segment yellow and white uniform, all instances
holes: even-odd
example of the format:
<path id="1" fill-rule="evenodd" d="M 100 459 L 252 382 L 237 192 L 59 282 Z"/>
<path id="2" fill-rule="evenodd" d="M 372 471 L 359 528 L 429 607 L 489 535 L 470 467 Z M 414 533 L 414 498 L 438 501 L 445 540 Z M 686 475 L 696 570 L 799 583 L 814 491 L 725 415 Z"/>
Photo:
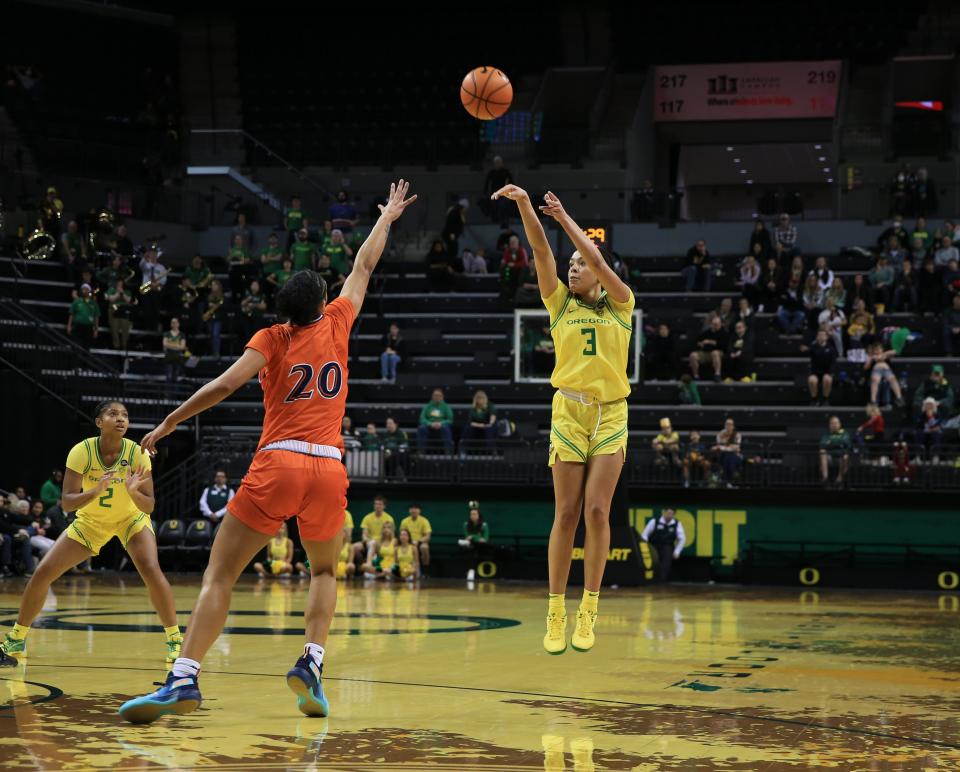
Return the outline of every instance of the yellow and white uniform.
<path id="1" fill-rule="evenodd" d="M 401 522 L 399 530 L 407 529 L 410 534 L 412 542 L 417 543 L 423 540 L 424 537 L 432 533 L 432 528 L 428 519 L 421 514 L 415 519 L 409 516 L 405 517 Z"/>
<path id="2" fill-rule="evenodd" d="M 414 574 L 416 570 L 415 561 L 415 547 L 411 544 L 406 545 L 397 545 L 396 552 L 397 567 L 401 578 L 405 579 Z"/>
<path id="3" fill-rule="evenodd" d="M 290 539 L 286 537 L 282 539 L 272 538 L 269 543 L 268 548 L 269 563 L 272 574 L 277 574 L 281 573 L 287 563 L 286 558 L 288 551 L 288 545 L 293 543 Z"/>
<path id="4" fill-rule="evenodd" d="M 387 522 L 394 524 L 395 522 L 393 517 L 385 510 L 379 518 L 374 511 L 370 511 L 361 521 L 361 528 L 364 529 L 371 539 L 379 541 L 381 537 L 383 524 Z"/>
<path id="5" fill-rule="evenodd" d="M 386 573 L 390 572 L 396 564 L 397 541 L 395 540 L 388 542 L 384 541 L 379 544 L 378 555 L 380 558 L 380 569 Z"/>
<path id="6" fill-rule="evenodd" d="M 96 555 L 112 537 L 117 536 L 125 548 L 130 538 L 146 527 L 153 531 L 150 515 L 140 511 L 131 498 L 124 482 L 138 467 L 148 471 L 152 468 L 150 457 L 133 440 L 123 439 L 119 456 L 110 467 L 106 466 L 101 457 L 99 437 L 91 437 L 75 445 L 68 454 L 66 467 L 82 476 L 81 490 L 86 491 L 96 488 L 105 473 L 112 472 L 117 479 L 97 497 L 77 511 L 76 518 L 65 531 L 68 537 L 84 545 Z"/>
<path id="7" fill-rule="evenodd" d="M 339 580 L 346 576 L 346 566 L 350 556 L 351 546 L 349 542 L 343 543 L 343 545 L 339 554 L 336 572 L 336 576 Z"/>
<path id="8" fill-rule="evenodd" d="M 556 360 L 550 383 L 557 389 L 553 399 L 549 466 L 557 460 L 585 463 L 591 456 L 626 452 L 628 412 L 626 398 L 630 392 L 627 370 L 635 299 L 632 293 L 625 303 L 618 303 L 602 292 L 595 306 L 584 303 L 559 281 L 556 290 L 543 300 L 550 317 L 550 331 L 554 343 Z"/>

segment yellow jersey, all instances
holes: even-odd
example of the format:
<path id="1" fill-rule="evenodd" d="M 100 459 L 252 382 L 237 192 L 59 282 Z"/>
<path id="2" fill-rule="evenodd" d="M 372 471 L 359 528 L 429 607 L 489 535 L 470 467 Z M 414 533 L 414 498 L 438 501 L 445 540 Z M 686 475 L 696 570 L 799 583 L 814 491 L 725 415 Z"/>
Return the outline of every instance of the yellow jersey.
<path id="1" fill-rule="evenodd" d="M 396 562 L 396 558 L 397 542 L 394 540 L 390 542 L 383 542 L 379 545 L 378 554 L 381 559 L 380 567 L 385 571 L 390 570 Z"/>
<path id="2" fill-rule="evenodd" d="M 584 303 L 559 280 L 556 290 L 548 297 L 542 298 L 550 317 L 550 330 L 555 349 L 555 364 L 550 383 L 557 389 L 563 388 L 589 395 L 601 402 L 611 402 L 628 397 L 631 390 L 627 375 L 635 298 L 632 292 L 626 303 L 615 302 L 603 291 L 594 306 Z"/>
<path id="3" fill-rule="evenodd" d="M 379 541 L 381 536 L 383 524 L 385 522 L 396 523 L 391 515 L 384 510 L 381 517 L 377 517 L 375 512 L 370 512 L 365 516 L 361 522 L 361 526 L 368 534 L 370 538 Z"/>
<path id="4" fill-rule="evenodd" d="M 351 514 L 349 510 L 344 510 L 344 523 L 343 527 L 348 528 L 352 531 L 354 527 L 354 522 Z"/>
<path id="5" fill-rule="evenodd" d="M 272 537 L 268 546 L 269 558 L 273 560 L 285 561 L 287 554 L 288 544 L 292 543 L 288 537 L 281 540 Z"/>
<path id="6" fill-rule="evenodd" d="M 342 547 L 339 556 L 338 561 L 342 563 L 346 563 L 350 555 L 351 547 L 350 542 L 345 542 Z"/>
<path id="7" fill-rule="evenodd" d="M 412 569 L 414 562 L 414 547 L 412 544 L 406 545 L 398 545 L 396 548 L 396 560 L 402 572 Z"/>
<path id="8" fill-rule="evenodd" d="M 130 497 L 124 481 L 140 466 L 147 472 L 152 468 L 150 456 L 135 442 L 124 437 L 119 454 L 113 464 L 108 467 L 101 458 L 100 437 L 91 437 L 76 444 L 70 451 L 67 458 L 66 467 L 82 476 L 81 490 L 86 491 L 96 488 L 100 480 L 106 472 L 113 472 L 117 480 L 100 495 L 79 509 L 76 513 L 101 522 L 120 522 L 142 513 Z"/>
<path id="9" fill-rule="evenodd" d="M 431 525 L 428 519 L 420 514 L 415 520 L 409 516 L 405 517 L 401 522 L 400 526 L 400 530 L 407 529 L 410 533 L 412 542 L 420 542 L 423 537 L 432 533 Z"/>

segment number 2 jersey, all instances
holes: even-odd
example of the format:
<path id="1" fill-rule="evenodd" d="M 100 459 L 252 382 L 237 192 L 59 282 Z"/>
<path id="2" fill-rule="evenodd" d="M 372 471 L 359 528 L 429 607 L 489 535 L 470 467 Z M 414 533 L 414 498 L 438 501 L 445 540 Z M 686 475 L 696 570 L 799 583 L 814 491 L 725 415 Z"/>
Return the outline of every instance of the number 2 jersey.
<path id="1" fill-rule="evenodd" d="M 341 429 L 347 395 L 349 333 L 356 316 L 352 301 L 339 297 L 325 306 L 323 313 L 317 320 L 307 325 L 277 324 L 254 333 L 247 346 L 263 355 L 268 361 L 258 374 L 263 393 L 265 415 L 258 450 L 268 444 L 284 440 L 296 440 L 335 447 L 343 452 Z"/>
<path id="2" fill-rule="evenodd" d="M 594 307 L 584 303 L 559 280 L 556 290 L 542 300 L 549 313 L 551 334 L 555 349 L 555 364 L 550 383 L 556 388 L 572 390 L 589 395 L 601 402 L 610 402 L 627 397 L 631 393 L 627 372 L 635 299 L 632 291 L 626 303 L 616 303 L 603 291 Z"/>
<path id="3" fill-rule="evenodd" d="M 116 479 L 103 493 L 79 509 L 77 514 L 85 516 L 102 523 L 120 522 L 141 513 L 130 497 L 125 484 L 126 478 L 139 467 L 148 472 L 152 466 L 150 456 L 134 441 L 124 438 L 119 455 L 112 465 L 107 466 L 101 458 L 100 437 L 91 437 L 75 444 L 67 456 L 66 467 L 82 476 L 81 491 L 87 491 L 96 487 L 105 473 L 112 472 Z"/>

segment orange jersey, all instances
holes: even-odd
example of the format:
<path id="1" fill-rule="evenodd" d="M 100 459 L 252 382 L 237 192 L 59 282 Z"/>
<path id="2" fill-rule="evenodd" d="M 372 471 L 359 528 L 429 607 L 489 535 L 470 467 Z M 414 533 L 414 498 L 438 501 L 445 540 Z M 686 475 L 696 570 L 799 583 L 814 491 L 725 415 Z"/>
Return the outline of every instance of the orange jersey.
<path id="1" fill-rule="evenodd" d="M 336 447 L 343 453 L 341 429 L 348 389 L 348 346 L 349 334 L 356 316 L 352 302 L 345 298 L 338 298 L 325 306 L 323 314 L 316 322 L 300 327 L 280 323 L 258 331 L 246 345 L 266 357 L 267 365 L 258 373 L 264 396 L 265 414 L 259 448 L 267 444 L 284 440 L 295 440 Z"/>

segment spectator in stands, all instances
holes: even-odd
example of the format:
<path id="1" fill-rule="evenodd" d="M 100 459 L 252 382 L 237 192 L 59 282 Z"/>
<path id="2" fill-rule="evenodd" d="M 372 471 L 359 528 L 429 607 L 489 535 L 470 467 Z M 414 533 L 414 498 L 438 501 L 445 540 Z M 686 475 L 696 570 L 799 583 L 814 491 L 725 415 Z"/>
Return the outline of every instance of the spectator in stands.
<path id="1" fill-rule="evenodd" d="M 960 265 L 957 260 L 951 260 L 943 274 L 944 300 L 944 304 L 948 309 L 952 304 L 952 299 L 960 293 Z"/>
<path id="2" fill-rule="evenodd" d="M 799 284 L 802 286 L 805 274 L 804 262 L 802 257 L 798 255 L 791 260 L 789 274 L 790 278 L 796 278 Z"/>
<path id="3" fill-rule="evenodd" d="M 338 229 L 334 229 L 331 233 L 329 241 L 325 241 L 320 255 L 327 255 L 330 260 L 330 264 L 339 274 L 348 275 L 352 269 L 354 252 L 350 246 L 345 242 L 344 232 Z"/>
<path id="4" fill-rule="evenodd" d="M 468 517 L 463 526 L 463 535 L 458 541 L 459 546 L 465 550 L 469 550 L 476 555 L 481 548 L 490 541 L 490 531 L 487 523 L 483 518 L 477 502 L 471 502 L 468 513 Z M 470 568 L 467 574 L 467 581 L 473 581 L 475 577 L 475 568 Z"/>
<path id="5" fill-rule="evenodd" d="M 699 334 L 694 349 L 689 356 L 689 363 L 692 375 L 695 380 L 699 378 L 699 372 L 701 364 L 707 363 L 711 364 L 714 375 L 714 381 L 718 382 L 722 381 L 722 362 L 729 340 L 728 333 L 724 329 L 719 315 L 711 318 L 710 327 Z"/>
<path id="6" fill-rule="evenodd" d="M 517 307 L 531 307 L 538 306 L 541 302 L 535 262 L 530 260 L 526 267 L 522 272 L 514 299 Z"/>
<path id="7" fill-rule="evenodd" d="M 750 238 L 748 249 L 748 254 L 752 254 L 757 258 L 758 262 L 763 262 L 773 256 L 774 252 L 769 230 L 768 232 L 763 221 L 758 219 L 754 223 L 754 228 Z"/>
<path id="8" fill-rule="evenodd" d="M 775 257 L 769 257 L 766 262 L 766 267 L 762 273 L 760 283 L 761 293 L 757 311 L 772 310 L 777 308 L 784 281 L 784 272 L 780 267 Z"/>
<path id="9" fill-rule="evenodd" d="M 810 329 L 816 329 L 819 316 L 823 306 L 823 292 L 815 275 L 811 273 L 806 278 L 803 289 L 802 297 L 807 327 Z"/>
<path id="10" fill-rule="evenodd" d="M 264 316 L 268 307 L 265 295 L 258 280 L 252 280 L 240 303 L 242 340 L 241 344 L 245 345 L 255 332 L 264 327 Z M 328 283 L 328 299 L 330 296 L 330 287 Z M 335 291 L 333 297 L 337 296 Z"/>
<path id="11" fill-rule="evenodd" d="M 316 245 L 308 241 L 308 232 L 306 228 L 302 228 L 296 232 L 296 237 L 289 248 L 289 254 L 293 262 L 293 268 L 294 272 L 307 269 L 315 269 L 317 264 L 318 253 Z"/>
<path id="12" fill-rule="evenodd" d="M 519 237 L 513 236 L 509 239 L 507 247 L 503 253 L 500 266 L 501 298 L 505 300 L 514 297 L 521 280 L 529 265 L 529 259 L 526 249 L 521 246 Z"/>
<path id="13" fill-rule="evenodd" d="M 847 328 L 847 334 L 851 348 L 864 348 L 873 340 L 876 334 L 876 326 L 873 314 L 866 310 L 866 302 L 862 299 L 856 299 L 853 312 L 850 316 Z"/>
<path id="14" fill-rule="evenodd" d="M 44 229 L 56 238 L 60 236 L 62 217 L 64 209 L 64 202 L 60 199 L 56 187 L 48 186 L 46 197 L 41 207 L 41 210 Z"/>
<path id="15" fill-rule="evenodd" d="M 353 428 L 352 418 L 348 415 L 344 415 L 341 425 L 341 438 L 344 444 L 345 450 L 358 450 L 361 446 L 359 432 Z"/>
<path id="16" fill-rule="evenodd" d="M 715 309 L 708 313 L 704 320 L 703 329 L 708 329 L 714 317 L 719 318 L 722 326 L 725 331 L 729 331 L 734 323 L 736 317 L 736 313 L 733 308 L 733 303 L 731 298 L 723 298 L 719 306 Z"/>
<path id="17" fill-rule="evenodd" d="M 889 306 L 891 301 L 895 277 L 895 271 L 886 255 L 881 255 L 876 265 L 869 275 L 872 305 L 876 308 L 881 305 L 885 308 Z M 878 307 L 878 313 L 882 312 Z"/>
<path id="18" fill-rule="evenodd" d="M 341 289 L 346 280 L 346 276 L 335 268 L 331 263 L 331 259 L 328 254 L 324 253 L 319 255 L 317 263 L 316 271 L 321 278 L 323 278 L 327 288 L 327 298 L 328 302 L 338 296 Z"/>
<path id="19" fill-rule="evenodd" d="M 899 244 L 904 246 L 910 243 L 910 236 L 903 225 L 903 218 L 901 214 L 895 214 L 892 224 L 881 233 L 877 240 L 877 246 L 882 249 L 888 246 L 892 237 L 896 238 Z"/>
<path id="20" fill-rule="evenodd" d="M 260 270 L 265 279 L 269 280 L 270 275 L 274 274 L 282 268 L 282 263 L 284 255 L 283 251 L 280 246 L 278 237 L 276 233 L 272 232 L 268 236 L 267 246 L 260 252 Z"/>
<path id="21" fill-rule="evenodd" d="M 242 236 L 234 236 L 232 245 L 227 254 L 228 272 L 233 302 L 238 302 L 242 295 L 249 280 L 259 272 L 259 267 L 252 262 L 251 254 L 243 244 Z"/>
<path id="22" fill-rule="evenodd" d="M 225 299 L 222 285 L 219 280 L 214 279 L 210 285 L 210 290 L 202 318 L 206 323 L 210 340 L 210 354 L 219 361 L 221 354 L 221 338 L 223 322 L 225 311 L 224 307 Z"/>
<path id="23" fill-rule="evenodd" d="M 824 304 L 828 298 L 832 299 L 835 307 L 842 310 L 846 308 L 847 291 L 840 276 L 835 276 L 831 285 L 824 295 Z"/>
<path id="24" fill-rule="evenodd" d="M 483 200 L 486 211 L 492 221 L 502 223 L 506 222 L 515 208 L 507 197 L 501 197 L 495 200 L 491 199 L 493 193 L 513 182 L 511 171 L 505 167 L 501 156 L 497 155 L 493 159 L 493 166 L 487 173 L 485 179 Z"/>
<path id="25" fill-rule="evenodd" d="M 3 539 L 0 543 L 0 565 L 3 575 L 8 576 L 16 574 L 16 563 L 20 564 L 23 573 L 28 576 L 33 574 L 34 563 L 27 524 L 20 522 L 21 518 L 15 510 L 0 494 L 0 535 Z"/>
<path id="26" fill-rule="evenodd" d="M 928 229 L 925 217 L 919 216 L 913 229 L 911 236 L 912 239 L 921 239 L 924 249 L 929 250 L 933 248 L 933 236 Z"/>
<path id="27" fill-rule="evenodd" d="M 428 283 L 431 291 L 447 291 L 451 289 L 455 280 L 455 272 L 443 241 L 435 238 L 425 258 L 426 270 Z"/>
<path id="28" fill-rule="evenodd" d="M 380 356 L 381 379 L 386 382 L 392 383 L 396 381 L 398 365 L 402 362 L 405 354 L 406 343 L 401 335 L 398 323 L 392 322 L 388 331 L 384 334 L 382 342 L 383 350 Z"/>
<path id="29" fill-rule="evenodd" d="M 644 354 L 646 369 L 646 380 L 676 380 L 678 370 L 674 338 L 670 327 L 665 323 L 660 323 L 657 327 L 656 334 L 646 340 L 646 349 Z"/>
<path id="30" fill-rule="evenodd" d="M 821 481 L 822 485 L 828 485 L 831 469 L 836 472 L 835 484 L 840 487 L 848 470 L 850 454 L 852 450 L 852 442 L 848 432 L 842 428 L 839 416 L 830 416 L 828 427 L 828 432 L 821 436 L 819 454 Z"/>
<path id="31" fill-rule="evenodd" d="M 61 498 L 63 471 L 59 469 L 54 469 L 51 473 L 49 478 L 43 484 L 40 491 L 40 500 L 43 504 L 45 508 L 49 508 L 58 502 Z"/>
<path id="32" fill-rule="evenodd" d="M 365 515 L 361 522 L 362 534 L 362 542 L 354 544 L 355 556 L 366 556 L 363 563 L 370 564 L 380 545 L 385 524 L 389 524 L 391 538 L 395 524 L 395 519 L 385 510 L 386 498 L 381 495 L 376 495 L 373 501 L 373 510 Z"/>
<path id="33" fill-rule="evenodd" d="M 903 265 L 902 270 L 895 282 L 893 297 L 893 311 L 898 312 L 917 312 L 919 295 L 918 291 L 917 272 L 914 271 L 913 264 L 908 260 Z"/>
<path id="34" fill-rule="evenodd" d="M 502 255 L 507 248 L 508 247 L 510 238 L 518 235 L 510 226 L 508 222 L 505 221 L 500 224 L 500 230 L 495 245 L 495 250 L 498 255 Z"/>
<path id="35" fill-rule="evenodd" d="M 944 220 L 943 225 L 936 229 L 934 237 L 936 244 L 942 244 L 941 240 L 944 236 L 948 237 L 953 245 L 960 240 L 960 229 L 957 224 L 950 220 Z"/>
<path id="36" fill-rule="evenodd" d="M 286 284 L 294 273 L 293 262 L 289 256 L 282 259 L 282 265 L 281 269 L 267 275 L 266 280 L 272 287 L 274 291 L 278 290 Z"/>
<path id="37" fill-rule="evenodd" d="M 427 446 L 428 440 L 441 439 L 448 453 L 453 453 L 453 437 L 451 428 L 453 417 L 452 410 L 444 400 L 444 392 L 438 388 L 433 391 L 431 400 L 421 410 L 417 435 L 417 445 L 420 452 L 424 452 Z"/>
<path id="38" fill-rule="evenodd" d="M 865 408 L 867 419 L 864 423 L 859 426 L 854 434 L 853 439 L 856 447 L 862 449 L 865 445 L 870 444 L 879 443 L 883 441 L 885 432 L 885 420 L 879 407 L 876 403 L 868 403 Z"/>
<path id="39" fill-rule="evenodd" d="M 870 286 L 865 276 L 861 272 L 854 275 L 853 281 L 847 296 L 847 310 L 851 313 L 855 310 L 856 302 L 862 299 L 867 309 L 872 308 L 872 295 L 870 291 Z"/>
<path id="40" fill-rule="evenodd" d="M 909 261 L 910 255 L 906 248 L 904 247 L 896 236 L 891 236 L 887 245 L 881 254 L 887 258 L 891 266 L 895 271 L 899 271 L 902 267 L 904 263 Z"/>
<path id="41" fill-rule="evenodd" d="M 918 311 L 922 314 L 930 313 L 935 314 L 939 313 L 942 307 L 943 284 L 941 278 L 937 272 L 933 258 L 927 256 L 924 260 L 917 282 L 918 292 Z"/>
<path id="42" fill-rule="evenodd" d="M 810 359 L 810 373 L 807 380 L 810 397 L 810 405 L 828 405 L 833 381 L 833 370 L 837 357 L 837 352 L 830 340 L 826 329 L 821 328 L 817 332 L 815 338 L 808 348 Z"/>
<path id="43" fill-rule="evenodd" d="M 141 292 L 139 301 L 143 326 L 147 331 L 156 332 L 160 330 L 161 295 L 166 284 L 168 276 L 168 269 L 160 263 L 158 249 L 152 244 L 147 249 L 139 264 L 141 272 L 141 287 L 146 288 L 150 291 Z"/>
<path id="44" fill-rule="evenodd" d="M 408 516 L 401 521 L 400 528 L 401 533 L 405 530 L 409 533 L 410 539 L 418 553 L 421 569 L 426 569 L 430 563 L 430 555 L 429 544 L 432 533 L 432 527 L 429 520 L 423 515 L 421 507 L 417 504 L 412 504 L 408 509 Z"/>
<path id="45" fill-rule="evenodd" d="M 829 267 L 826 256 L 820 256 L 816 258 L 814 269 L 812 273 L 816 276 L 821 293 L 824 294 L 831 288 L 834 278 L 834 273 Z"/>
<path id="46" fill-rule="evenodd" d="M 896 355 L 894 350 L 885 350 L 883 346 L 878 340 L 868 345 L 868 356 L 863 366 L 863 371 L 869 375 L 870 401 L 878 403 L 878 393 L 881 382 L 886 382 L 894 396 L 897 407 L 905 405 L 899 382 L 892 368 L 891 363 Z"/>
<path id="47" fill-rule="evenodd" d="M 227 505 L 236 493 L 228 484 L 226 471 L 217 469 L 214 476 L 213 484 L 204 488 L 199 501 L 199 508 L 203 516 L 213 524 L 219 523 L 227 513 Z"/>
<path id="48" fill-rule="evenodd" d="M 464 273 L 468 275 L 482 275 L 487 273 L 487 265 L 485 257 L 479 254 L 475 254 L 471 249 L 465 248 L 462 253 L 461 257 Z M 507 201 L 506 197 L 502 197 L 497 199 L 495 203 L 501 201 Z"/>
<path id="49" fill-rule="evenodd" d="M 696 383 L 689 374 L 683 374 L 680 378 L 678 386 L 678 400 L 680 404 L 687 404 L 698 405 L 702 404 L 698 389 Z"/>
<path id="50" fill-rule="evenodd" d="M 99 318 L 100 312 L 99 306 L 92 295 L 92 289 L 90 285 L 85 283 L 80 287 L 80 295 L 71 302 L 66 328 L 67 334 L 73 336 L 83 346 L 88 349 L 92 346 L 98 335 Z"/>
<path id="51" fill-rule="evenodd" d="M 952 298 L 952 302 L 951 307 L 944 312 L 943 323 L 943 344 L 945 352 L 948 357 L 952 357 L 960 345 L 960 294 L 955 294 Z"/>
<path id="52" fill-rule="evenodd" d="M 920 414 L 924 400 L 931 398 L 937 402 L 941 414 L 945 416 L 951 415 L 956 405 L 954 392 L 945 375 L 943 366 L 939 364 L 932 365 L 930 374 L 916 390 L 913 399 L 913 411 L 915 416 Z"/>
<path id="53" fill-rule="evenodd" d="M 110 263 L 96 272 L 96 285 L 101 291 L 105 293 L 114 287 L 117 280 L 123 278 L 126 273 L 123 268 L 123 259 L 117 255 L 110 259 Z"/>
<path id="54" fill-rule="evenodd" d="M 84 266 L 80 272 L 80 279 L 75 284 L 75 288 L 72 294 L 72 298 L 76 298 L 80 296 L 80 288 L 85 284 L 89 284 L 92 289 L 92 294 L 96 295 L 97 287 L 93 277 L 93 273 L 90 266 Z"/>
<path id="55" fill-rule="evenodd" d="M 291 199 L 290 206 L 285 209 L 284 216 L 284 227 L 288 234 L 286 248 L 289 252 L 293 243 L 297 238 L 300 230 L 309 228 L 308 221 L 301 205 L 301 200 L 299 196 L 294 195 Z"/>
<path id="56" fill-rule="evenodd" d="M 740 320 L 735 323 L 733 333 L 730 337 L 726 353 L 727 367 L 727 381 L 751 382 L 753 379 L 754 347 L 753 337 L 744 321 Z"/>
<path id="57" fill-rule="evenodd" d="M 939 464 L 939 457 L 942 449 L 943 431 L 943 422 L 938 413 L 938 406 L 935 398 L 929 397 L 923 401 L 921 413 L 917 426 L 918 457 Z"/>
<path id="58" fill-rule="evenodd" d="M 672 561 L 678 559 L 687 540 L 682 525 L 675 517 L 675 511 L 671 506 L 662 510 L 660 517 L 649 519 L 641 535 L 641 540 L 648 543 L 656 550 L 659 559 L 657 569 L 657 580 L 662 583 L 668 582 Z"/>
<path id="59" fill-rule="evenodd" d="M 116 229 L 114 234 L 115 238 L 114 246 L 112 251 L 115 256 L 120 256 L 123 258 L 133 257 L 135 251 L 133 243 L 129 237 L 126 225 L 120 224 Z"/>
<path id="60" fill-rule="evenodd" d="M 655 454 L 654 459 L 655 466 L 674 468 L 680 466 L 681 460 L 680 435 L 673 429 L 670 419 L 665 417 L 660 420 L 660 431 L 651 442 L 651 446 Z"/>
<path id="61" fill-rule="evenodd" d="M 738 301 L 738 306 L 734 314 L 734 325 L 742 320 L 749 330 L 755 320 L 755 312 L 747 298 L 741 297 Z"/>
<path id="62" fill-rule="evenodd" d="M 790 218 L 787 213 L 782 213 L 778 219 L 778 223 L 774 230 L 774 237 L 773 241 L 775 252 L 782 265 L 787 261 L 792 261 L 793 258 L 800 255 L 797 228 L 791 224 Z"/>
<path id="63" fill-rule="evenodd" d="M 270 540 L 266 547 L 265 562 L 255 562 L 253 568 L 260 578 L 264 578 L 269 575 L 280 576 L 289 576 L 293 573 L 294 567 L 293 563 L 294 547 L 293 541 L 287 536 L 287 523 L 282 523 L 277 532 Z"/>
<path id="64" fill-rule="evenodd" d="M 78 230 L 78 224 L 74 219 L 68 222 L 66 231 L 62 234 L 60 243 L 65 262 L 68 267 L 68 273 L 79 268 L 87 261 L 87 254 L 85 242 Z"/>
<path id="65" fill-rule="evenodd" d="M 131 319 L 134 302 L 134 297 L 132 292 L 126 288 L 123 279 L 118 279 L 113 286 L 106 292 L 105 299 L 108 305 L 108 316 L 113 348 L 117 350 L 127 351 L 132 323 Z"/>
<path id="66" fill-rule="evenodd" d="M 186 339 L 180 329 L 180 322 L 176 316 L 170 319 L 170 328 L 164 335 L 162 339 L 162 345 L 164 356 L 164 369 L 167 383 L 175 383 L 179 380 L 187 349 Z"/>
<path id="67" fill-rule="evenodd" d="M 751 305 L 755 306 L 760 303 L 761 294 L 759 283 L 761 275 L 761 270 L 759 265 L 753 255 L 747 255 L 744 260 L 740 270 L 739 282 L 738 283 L 742 290 L 743 297 L 747 299 Z"/>
<path id="68" fill-rule="evenodd" d="M 931 256 L 928 250 L 924 247 L 922 238 L 918 237 L 911 240 L 910 244 L 909 257 L 915 269 L 919 271 L 922 267 L 925 260 Z"/>
<path id="69" fill-rule="evenodd" d="M 31 534 L 30 543 L 32 548 L 38 555 L 41 561 L 55 543 L 54 539 L 49 536 L 47 530 L 50 524 L 45 515 L 45 508 L 41 500 L 36 500 L 30 503 L 23 500 L 19 502 L 20 512 L 26 514 L 32 522 L 32 526 L 28 530 Z"/>
<path id="70" fill-rule="evenodd" d="M 238 212 L 236 222 L 231 231 L 231 238 L 230 247 L 240 245 L 248 254 L 252 253 L 254 238 L 254 234 L 247 224 L 246 214 L 242 212 Z"/>
<path id="71" fill-rule="evenodd" d="M 681 469 L 684 488 L 689 488 L 693 477 L 699 478 L 694 480 L 695 485 L 704 485 L 709 478 L 711 466 L 706 447 L 702 441 L 700 433 L 694 430 L 690 432 L 689 439 L 684 450 Z"/>
<path id="72" fill-rule="evenodd" d="M 367 424 L 365 432 L 361 438 L 361 445 L 360 449 L 366 451 L 378 451 L 381 446 L 375 423 L 371 422 Z"/>
<path id="73" fill-rule="evenodd" d="M 824 309 L 820 314 L 817 321 L 817 329 L 825 329 L 833 343 L 839 357 L 844 357 L 843 334 L 843 330 L 846 326 L 846 317 L 842 310 L 835 305 L 832 297 L 826 296 L 824 303 Z"/>
<path id="74" fill-rule="evenodd" d="M 801 286 L 798 279 L 791 277 L 781 293 L 777 313 L 777 320 L 784 333 L 792 335 L 800 333 L 803 329 L 806 316 L 804 309 Z"/>
<path id="75" fill-rule="evenodd" d="M 407 457 L 409 445 L 406 433 L 400 429 L 393 417 L 387 417 L 385 424 L 386 429 L 382 437 L 382 444 L 384 452 L 385 466 L 385 471 L 388 478 L 398 477 L 402 479 L 406 478 Z"/>
<path id="76" fill-rule="evenodd" d="M 338 229 L 342 232 L 341 235 L 351 233 L 359 221 L 356 208 L 349 202 L 347 191 L 341 190 L 337 193 L 336 202 L 329 207 L 329 218 L 335 231 Z"/>
<path id="77" fill-rule="evenodd" d="M 467 424 L 464 426 L 461 437 L 461 449 L 463 449 L 463 442 L 472 443 L 476 441 L 482 441 L 485 446 L 492 449 L 495 436 L 496 406 L 489 402 L 485 391 L 479 390 L 474 394 Z"/>
<path id="78" fill-rule="evenodd" d="M 697 278 L 702 275 L 704 293 L 710 291 L 713 277 L 710 254 L 703 239 L 699 239 L 688 251 L 686 257 L 686 265 L 680 270 L 685 282 L 685 291 L 689 293 L 694 291 Z"/>
<path id="79" fill-rule="evenodd" d="M 469 202 L 464 197 L 452 204 L 447 211 L 443 232 L 443 238 L 449 260 L 453 263 L 459 254 L 459 240 L 463 234 Z"/>
<path id="80" fill-rule="evenodd" d="M 717 455 L 723 474 L 723 479 L 727 488 L 733 488 L 738 477 L 742 463 L 742 455 L 741 451 L 742 439 L 740 432 L 736 428 L 733 419 L 727 418 L 724 424 L 724 428 L 717 434 L 715 443 L 711 450 Z"/>

